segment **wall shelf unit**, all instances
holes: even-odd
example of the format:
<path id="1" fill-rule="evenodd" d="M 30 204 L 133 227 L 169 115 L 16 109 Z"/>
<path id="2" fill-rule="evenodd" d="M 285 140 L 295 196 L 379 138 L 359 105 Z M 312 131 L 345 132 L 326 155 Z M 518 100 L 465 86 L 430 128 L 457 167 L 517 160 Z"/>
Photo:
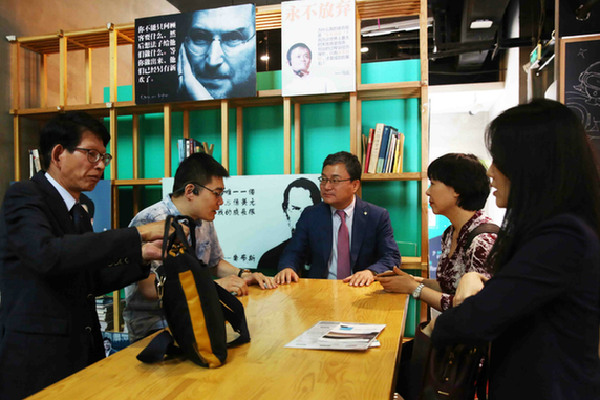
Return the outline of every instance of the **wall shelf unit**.
<path id="1" fill-rule="evenodd" d="M 161 184 L 161 178 L 145 178 L 141 176 L 139 166 L 140 139 L 139 116 L 154 113 L 162 114 L 164 126 L 164 176 L 172 176 L 172 139 L 171 124 L 174 113 L 183 113 L 183 135 L 187 138 L 190 134 L 190 112 L 210 109 L 220 111 L 221 149 L 221 164 L 230 169 L 230 111 L 234 114 L 237 152 L 237 174 L 244 174 L 243 129 L 242 117 L 246 108 L 268 106 L 282 107 L 283 120 L 281 128 L 283 136 L 283 173 L 301 173 L 302 148 L 301 112 L 304 105 L 323 103 L 348 103 L 350 151 L 361 158 L 362 112 L 363 102 L 394 99 L 419 99 L 419 171 L 396 174 L 363 174 L 364 186 L 381 182 L 417 182 L 418 203 L 420 230 L 420 254 L 403 258 L 403 267 L 421 270 L 426 274 L 428 267 L 427 179 L 426 172 L 428 161 L 428 69 L 427 44 L 427 0 L 357 0 L 357 88 L 356 92 L 282 98 L 280 89 L 259 90 L 257 98 L 252 98 L 145 105 L 137 105 L 132 101 L 117 101 L 117 46 L 128 46 L 132 47 L 130 64 L 133 69 L 133 48 L 135 33 L 133 23 L 119 25 L 109 24 L 103 27 L 73 31 L 60 31 L 50 35 L 14 38 L 11 42 L 12 107 L 9 111 L 14 117 L 15 181 L 25 178 L 27 150 L 22 147 L 22 119 L 42 121 L 49 119 L 56 113 L 71 110 L 83 110 L 99 118 L 107 118 L 112 139 L 109 150 L 115 159 L 109 168 L 113 187 L 113 226 L 118 225 L 118 187 L 131 186 L 135 188 Z M 382 83 L 361 83 L 360 28 L 361 20 L 414 16 L 420 20 L 420 81 Z M 133 177 L 121 180 L 117 166 L 117 120 L 118 116 L 132 116 L 133 158 Z M 91 86 L 92 78 L 92 49 L 108 48 L 109 90 L 109 103 L 92 103 Z M 67 52 L 85 51 L 85 71 L 75 78 L 85 80 L 85 104 L 67 104 Z M 39 61 L 38 81 L 33 83 L 39 96 L 34 107 L 25 103 L 26 84 L 32 84 L 22 75 L 24 51 L 35 53 Z M 256 30 L 281 28 L 281 5 L 256 7 Z M 59 56 L 59 74 L 51 80 L 59 84 L 58 104 L 49 105 L 47 97 L 48 85 L 47 56 Z M 117 327 L 119 313 L 116 309 L 115 322 Z"/>

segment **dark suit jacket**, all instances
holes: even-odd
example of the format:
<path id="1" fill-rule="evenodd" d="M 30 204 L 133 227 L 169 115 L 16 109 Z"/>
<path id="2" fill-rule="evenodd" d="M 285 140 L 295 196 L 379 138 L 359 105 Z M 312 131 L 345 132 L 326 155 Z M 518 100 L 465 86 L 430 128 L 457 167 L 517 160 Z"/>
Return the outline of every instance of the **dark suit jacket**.
<path id="1" fill-rule="evenodd" d="M 16 183 L 8 189 L 0 214 L 0 396 L 1 400 L 23 398 L 65 377 L 104 357 L 103 341 L 95 308 L 95 296 L 110 292 L 147 276 L 148 268 L 142 266 L 141 241 L 135 227 L 98 233 L 75 234 L 75 229 L 64 202 L 57 190 L 48 182 L 43 173 L 37 173 L 31 181 Z"/>
<path id="2" fill-rule="evenodd" d="M 466 300 L 459 306 L 445 311 L 437 318 L 431 340 L 438 346 L 460 342 L 465 343 L 492 342 L 489 371 L 489 399 L 545 399 L 549 400 L 600 399 L 600 361 L 598 357 L 598 344 L 600 320 L 600 244 L 597 234 L 580 218 L 570 214 L 563 214 L 551 218 L 532 229 L 518 243 L 512 257 L 486 284 L 483 290 Z"/>
<path id="3" fill-rule="evenodd" d="M 366 202 L 357 197 L 353 216 L 350 252 L 350 259 L 352 274 L 368 268 L 374 272 L 379 273 L 389 270 L 395 265 L 400 266 L 401 259 L 398 247 L 394 239 L 389 214 L 385 209 Z M 328 278 L 328 263 L 333 245 L 333 223 L 329 204 L 319 203 L 304 210 L 298 222 L 290 243 L 286 248 L 280 260 L 278 269 L 293 268 L 297 273 L 303 266 L 303 261 L 308 255 L 312 262 L 307 274 L 307 278 Z"/>

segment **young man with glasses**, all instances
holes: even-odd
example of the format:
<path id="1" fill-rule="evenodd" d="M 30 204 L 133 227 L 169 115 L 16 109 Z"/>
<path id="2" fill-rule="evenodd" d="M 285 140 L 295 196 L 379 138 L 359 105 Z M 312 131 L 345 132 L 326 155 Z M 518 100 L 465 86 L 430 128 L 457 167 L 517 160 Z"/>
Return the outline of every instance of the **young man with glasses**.
<path id="1" fill-rule="evenodd" d="M 105 148 L 111 137 L 103 124 L 82 112 L 68 112 L 53 119 L 41 130 L 40 149 L 43 169 L 27 181 L 15 183 L 8 188 L 0 214 L 0 360 L 0 391 L 2 399 L 22 399 L 106 356 L 95 306 L 95 297 L 119 289 L 149 275 L 149 260 L 160 259 L 162 249 L 149 242 L 163 237 L 165 224 L 160 222 L 135 228 L 118 229 L 97 233 L 92 232 L 89 217 L 79 202 L 82 192 L 93 190 L 111 159 Z"/>
<path id="2" fill-rule="evenodd" d="M 211 269 L 211 273 L 218 278 L 216 282 L 225 289 L 237 295 L 247 295 L 248 285 L 257 284 L 263 289 L 273 289 L 277 286 L 272 277 L 267 277 L 260 273 L 236 268 L 224 259 L 213 222 L 218 210 L 223 203 L 222 197 L 224 189 L 223 177 L 229 177 L 228 172 L 210 155 L 203 153 L 194 153 L 181 163 L 175 174 L 172 194 L 166 196 L 159 202 L 139 212 L 131 221 L 130 226 L 136 226 L 165 219 L 169 215 L 188 215 L 196 221 L 195 235 L 196 239 L 196 255 Z M 164 329 L 167 325 L 163 311 L 159 308 L 154 273 L 147 278 L 133 284 L 126 288 L 126 299 L 127 303 L 124 313 L 124 317 L 131 341 L 138 340 L 157 330 Z M 153 262 L 153 269 L 161 263 Z"/>
<path id="3" fill-rule="evenodd" d="M 201 100 L 256 96 L 256 72 L 255 7 L 252 3 L 235 6 L 199 10 L 191 14 L 191 21 L 187 24 L 186 37 L 179 49 L 177 67 L 179 82 L 179 100 Z"/>
<path id="4" fill-rule="evenodd" d="M 323 164 L 320 188 L 323 202 L 305 209 L 298 222 L 290 243 L 285 249 L 278 266 L 279 272 L 275 277 L 276 284 L 287 284 L 298 280 L 298 272 L 303 266 L 303 260 L 310 259 L 312 263 L 307 272 L 307 278 L 342 279 L 351 286 L 369 286 L 373 281 L 374 275 L 390 270 L 395 266 L 400 266 L 401 259 L 398 247 L 394 240 L 389 214 L 387 210 L 361 200 L 356 194 L 360 187 L 361 179 L 361 165 L 355 155 L 342 151 L 327 156 Z"/>

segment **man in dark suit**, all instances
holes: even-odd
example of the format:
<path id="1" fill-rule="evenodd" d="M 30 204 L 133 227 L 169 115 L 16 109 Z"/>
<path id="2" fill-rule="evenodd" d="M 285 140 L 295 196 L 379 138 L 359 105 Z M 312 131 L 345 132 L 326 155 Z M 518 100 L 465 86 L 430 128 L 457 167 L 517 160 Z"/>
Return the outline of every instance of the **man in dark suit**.
<path id="1" fill-rule="evenodd" d="M 298 222 L 290 243 L 285 249 L 278 266 L 279 272 L 275 277 L 276 283 L 283 284 L 298 280 L 298 271 L 304 267 L 303 260 L 308 259 L 312 262 L 307 272 L 307 278 L 342 279 L 351 286 L 369 286 L 373 281 L 374 275 L 389 270 L 394 266 L 400 266 L 401 259 L 398 247 L 394 239 L 388 211 L 362 200 L 355 195 L 360 187 L 361 167 L 357 157 L 347 152 L 338 152 L 327 156 L 323 164 L 320 180 L 321 196 L 324 202 L 305 208 Z"/>
<path id="2" fill-rule="evenodd" d="M 160 258 L 161 250 L 151 242 L 164 234 L 164 221 L 139 227 L 92 233 L 88 215 L 78 201 L 82 191 L 93 190 L 112 158 L 105 150 L 110 136 L 103 124 L 84 113 L 72 112 L 58 116 L 44 127 L 39 138 L 44 171 L 39 172 L 29 181 L 15 183 L 7 190 L 0 215 L 0 399 L 22 399 L 106 356 L 95 306 L 95 297 L 121 288 L 148 275 L 147 261 Z"/>

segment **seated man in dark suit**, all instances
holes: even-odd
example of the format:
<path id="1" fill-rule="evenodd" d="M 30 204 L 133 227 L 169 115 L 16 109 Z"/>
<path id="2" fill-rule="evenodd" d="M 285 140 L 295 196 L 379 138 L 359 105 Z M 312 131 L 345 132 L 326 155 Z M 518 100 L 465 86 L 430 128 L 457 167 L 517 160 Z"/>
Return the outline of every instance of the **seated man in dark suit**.
<path id="1" fill-rule="evenodd" d="M 374 275 L 389 270 L 394 266 L 400 266 L 401 259 L 398 247 L 394 239 L 388 211 L 362 200 L 355 195 L 360 187 L 362 169 L 357 157 L 347 152 L 339 152 L 327 156 L 323 164 L 320 187 L 323 202 L 306 208 L 299 219 L 294 233 L 279 262 L 279 272 L 275 277 L 276 283 L 284 284 L 299 280 L 298 272 L 307 256 L 312 262 L 306 274 L 308 278 L 342 279 L 351 286 L 369 286 L 373 281 Z"/>
<path id="2" fill-rule="evenodd" d="M 112 157 L 105 151 L 110 135 L 102 123 L 80 111 L 58 115 L 43 128 L 40 139 L 43 169 L 30 180 L 16 183 L 8 188 L 0 214 L 0 396 L 3 400 L 24 398 L 106 356 L 95 306 L 95 297 L 121 288 L 148 275 L 150 260 L 161 258 L 161 249 L 150 242 L 163 237 L 164 221 L 139 227 L 93 233 L 88 215 L 79 202 L 81 191 L 91 191 L 101 178 Z"/>

